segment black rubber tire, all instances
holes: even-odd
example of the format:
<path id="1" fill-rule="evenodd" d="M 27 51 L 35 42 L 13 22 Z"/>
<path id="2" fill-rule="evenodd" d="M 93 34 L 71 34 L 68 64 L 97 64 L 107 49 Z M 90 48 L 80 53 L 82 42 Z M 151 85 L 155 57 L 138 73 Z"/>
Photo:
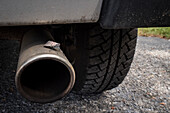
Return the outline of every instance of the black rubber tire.
<path id="1" fill-rule="evenodd" d="M 77 77 L 76 83 L 74 89 L 76 91 L 80 93 L 86 93 L 84 94 L 95 93 L 99 93 L 105 90 L 111 89 L 116 87 L 123 81 L 129 70 L 132 62 L 135 51 L 136 42 L 137 36 L 137 30 L 135 29 L 126 29 L 110 30 L 106 30 L 102 29 L 99 25 L 92 25 L 94 26 L 82 27 L 78 27 L 77 34 L 77 48 L 79 49 L 78 54 L 79 54 L 76 62 L 74 66 L 76 71 Z"/>

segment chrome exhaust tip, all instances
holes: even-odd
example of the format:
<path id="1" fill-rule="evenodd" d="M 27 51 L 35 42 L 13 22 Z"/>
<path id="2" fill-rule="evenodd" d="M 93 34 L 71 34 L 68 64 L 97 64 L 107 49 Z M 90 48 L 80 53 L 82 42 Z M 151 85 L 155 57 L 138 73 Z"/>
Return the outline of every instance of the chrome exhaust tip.
<path id="1" fill-rule="evenodd" d="M 24 35 L 22 44 L 21 49 L 18 66 L 16 75 L 15 79 L 16 83 L 16 86 L 18 90 L 21 94 L 23 96 L 27 99 L 34 102 L 45 103 L 52 102 L 59 99 L 63 97 L 71 91 L 74 85 L 75 81 L 75 72 L 71 64 L 65 56 L 64 54 L 59 48 L 56 50 L 44 47 L 44 45 L 47 41 L 52 39 L 52 36 L 47 31 L 41 30 L 32 30 Z"/>

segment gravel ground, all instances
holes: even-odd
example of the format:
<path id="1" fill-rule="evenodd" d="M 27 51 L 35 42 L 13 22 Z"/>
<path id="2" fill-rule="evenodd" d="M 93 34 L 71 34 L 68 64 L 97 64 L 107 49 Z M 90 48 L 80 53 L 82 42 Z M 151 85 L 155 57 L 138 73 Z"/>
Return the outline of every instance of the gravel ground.
<path id="1" fill-rule="evenodd" d="M 170 111 L 170 67 L 170 49 L 170 41 L 163 39 L 147 37 L 139 37 L 138 40 L 137 47 L 134 60 L 132 64 L 131 69 L 128 74 L 123 83 L 118 87 L 109 91 L 107 91 L 99 95 L 82 96 L 71 93 L 66 97 L 61 100 L 48 104 L 42 104 L 32 103 L 26 100 L 20 96 L 17 92 L 14 83 L 15 72 L 17 64 L 18 55 L 19 49 L 19 42 L 15 41 L 0 41 L 0 102 L 0 112 L 46 112 L 92 112 L 94 113 L 99 112 L 123 112 L 127 113 L 136 112 L 136 113 L 141 112 L 166 112 Z"/>

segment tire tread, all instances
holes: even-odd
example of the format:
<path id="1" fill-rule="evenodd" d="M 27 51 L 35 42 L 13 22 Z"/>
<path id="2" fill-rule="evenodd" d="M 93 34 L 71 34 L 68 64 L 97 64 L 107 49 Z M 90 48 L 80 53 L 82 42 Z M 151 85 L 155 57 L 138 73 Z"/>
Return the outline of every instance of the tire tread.
<path id="1" fill-rule="evenodd" d="M 91 28 L 89 32 L 90 36 L 89 37 L 89 61 L 87 69 L 86 80 L 83 86 L 79 92 L 82 93 L 99 93 L 105 90 L 108 90 L 117 87 L 123 81 L 129 70 L 132 62 L 135 50 L 137 33 L 136 29 L 113 30 L 104 30 L 100 27 L 98 25 L 96 26 Z"/>

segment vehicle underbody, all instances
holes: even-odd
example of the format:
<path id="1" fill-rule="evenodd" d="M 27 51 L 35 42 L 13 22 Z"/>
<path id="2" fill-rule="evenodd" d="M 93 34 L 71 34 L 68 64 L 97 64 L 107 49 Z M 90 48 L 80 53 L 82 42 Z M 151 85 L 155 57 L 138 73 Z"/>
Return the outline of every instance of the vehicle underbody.
<path id="1" fill-rule="evenodd" d="M 137 28 L 142 27 L 166 27 L 170 26 L 170 2 L 167 0 L 154 0 L 146 1 L 148 0 L 139 1 L 133 0 L 129 1 L 125 0 L 64 0 L 48 0 L 26 1 L 18 0 L 17 1 L 3 0 L 0 3 L 0 39 L 17 40 L 21 42 L 21 47 L 15 79 L 16 81 L 16 86 L 21 95 L 31 101 L 43 103 L 51 102 L 61 98 L 73 90 L 75 92 L 79 94 L 95 94 L 117 87 L 125 78 L 130 68 L 134 56 L 137 36 Z"/>

